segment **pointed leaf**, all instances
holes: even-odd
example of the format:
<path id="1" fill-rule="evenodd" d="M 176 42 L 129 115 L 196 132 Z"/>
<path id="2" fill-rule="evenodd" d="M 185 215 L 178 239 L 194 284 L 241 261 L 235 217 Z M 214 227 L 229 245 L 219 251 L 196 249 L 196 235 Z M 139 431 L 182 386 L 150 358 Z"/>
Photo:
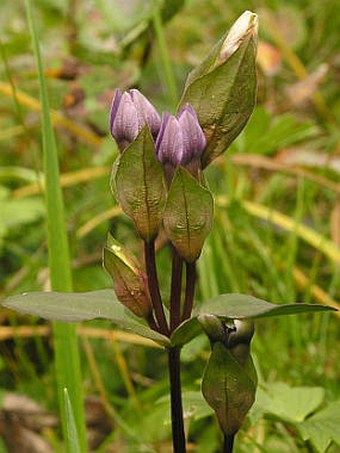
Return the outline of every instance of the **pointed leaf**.
<path id="1" fill-rule="evenodd" d="M 209 190 L 200 185 L 197 180 L 190 175 L 185 169 L 179 167 L 177 170 L 170 188 L 163 218 L 164 227 L 169 238 L 178 252 L 186 261 L 191 262 L 195 261 L 200 255 L 204 242 L 212 227 L 213 215 L 213 198 Z"/>
<path id="2" fill-rule="evenodd" d="M 163 346 L 170 346 L 168 338 L 152 330 L 135 316 L 119 302 L 113 290 L 108 289 L 83 293 L 38 292 L 26 293 L 9 297 L 1 304 L 10 309 L 23 313 L 41 317 L 45 319 L 69 322 L 75 322 L 100 318 L 110 320 L 121 327 L 154 341 Z"/>
<path id="3" fill-rule="evenodd" d="M 203 377 L 202 390 L 204 397 L 208 403 L 215 411 L 219 421 L 221 428 L 226 435 L 234 435 L 241 427 L 245 417 L 252 405 L 255 399 L 256 385 L 252 377 L 235 359 L 231 353 L 225 346 L 218 342 L 214 345 L 213 350 Z"/>
<path id="4" fill-rule="evenodd" d="M 257 16 L 249 11 L 243 14 L 243 19 L 249 22 L 238 40 L 232 43 L 231 49 L 226 51 L 236 33 L 228 33 L 223 37 L 204 61 L 189 74 L 181 101 L 180 106 L 189 103 L 194 107 L 207 140 L 207 146 L 202 157 L 203 167 L 207 166 L 211 161 L 226 150 L 226 149 L 243 129 L 251 114 L 255 105 L 256 93 L 256 69 L 255 65 L 257 41 Z"/>
<path id="5" fill-rule="evenodd" d="M 123 210 L 134 222 L 137 230 L 140 235 L 144 240 L 148 241 L 156 236 L 159 230 L 162 215 L 165 203 L 166 193 L 165 185 L 162 166 L 155 156 L 155 145 L 149 129 L 146 126 L 140 133 L 136 139 L 119 157 L 114 169 L 112 176 L 112 181 L 113 191 L 116 195 Z"/>
<path id="6" fill-rule="evenodd" d="M 237 294 L 230 293 L 232 294 L 222 294 L 204 303 L 199 309 L 199 313 L 210 314 L 217 316 L 233 319 L 260 318 L 312 312 L 336 310 L 334 308 L 327 306 L 312 304 L 297 303 L 293 304 L 273 304 L 249 295 Z"/>
<path id="7" fill-rule="evenodd" d="M 178 326 L 174 331 L 171 336 L 171 346 L 182 346 L 188 343 L 203 332 L 201 325 L 196 318 L 192 318 L 187 320 Z"/>
<path id="8" fill-rule="evenodd" d="M 128 254 L 127 250 L 116 241 L 110 234 L 108 240 L 108 245 L 103 252 L 103 260 L 104 266 L 112 278 L 115 292 L 120 302 L 129 309 L 137 316 L 147 319 L 152 311 L 152 307 L 148 290 L 147 281 L 147 277 L 138 266 L 135 260 Z"/>

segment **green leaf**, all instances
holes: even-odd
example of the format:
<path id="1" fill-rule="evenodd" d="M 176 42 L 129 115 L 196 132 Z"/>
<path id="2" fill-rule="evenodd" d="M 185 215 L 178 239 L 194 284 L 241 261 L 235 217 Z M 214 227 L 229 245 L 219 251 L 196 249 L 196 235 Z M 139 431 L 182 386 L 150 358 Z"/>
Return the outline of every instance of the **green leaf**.
<path id="1" fill-rule="evenodd" d="M 135 260 L 128 254 L 127 250 L 116 241 L 109 234 L 107 247 L 103 250 L 103 258 L 104 266 L 112 278 L 115 292 L 120 302 L 129 309 L 137 316 L 147 319 L 151 312 L 152 308 L 147 283 L 147 278 L 144 272 L 142 272 Z"/>
<path id="2" fill-rule="evenodd" d="M 75 322 L 100 318 L 110 320 L 121 327 L 154 341 L 163 346 L 170 346 L 168 338 L 152 330 L 135 316 L 119 302 L 113 290 L 108 289 L 83 293 L 34 292 L 9 297 L 1 305 L 21 313 L 29 314 L 41 317 L 45 319 L 62 321 L 67 322 Z"/>
<path id="3" fill-rule="evenodd" d="M 6 199 L 1 199 L 0 223 L 4 229 L 8 229 L 17 228 L 23 225 L 37 221 L 45 216 L 45 208 L 42 200 L 37 198 L 30 198 L 23 200 L 14 200 L 4 198 Z"/>
<path id="4" fill-rule="evenodd" d="M 192 318 L 187 320 L 175 329 L 171 336 L 170 342 L 172 346 L 182 346 L 188 343 L 203 332 L 201 325 L 196 318 Z"/>
<path id="5" fill-rule="evenodd" d="M 241 427 L 245 418 L 255 399 L 256 383 L 253 379 L 253 374 L 249 375 L 247 371 L 238 363 L 229 350 L 219 342 L 215 344 L 203 377 L 202 390 L 204 397 L 208 403 L 215 411 L 219 421 L 221 428 L 226 435 L 234 435 Z"/>
<path id="6" fill-rule="evenodd" d="M 256 50 L 256 16 L 248 12 L 249 25 L 244 35 L 235 46 L 236 50 L 229 56 L 223 57 L 224 49 L 230 38 L 229 33 L 224 36 L 201 65 L 193 70 L 189 75 L 181 101 L 180 106 L 189 103 L 193 106 L 197 114 L 201 126 L 207 139 L 207 146 L 202 157 L 203 167 L 207 166 L 212 160 L 225 151 L 245 126 L 255 106 L 256 92 L 256 70 L 255 66 Z"/>
<path id="7" fill-rule="evenodd" d="M 237 294 L 232 293 L 230 294 L 224 294 L 217 296 L 206 302 L 199 308 L 199 313 L 211 314 L 232 319 L 260 318 L 276 316 L 283 316 L 293 314 L 306 313 L 331 310 L 336 311 L 333 307 L 313 304 L 296 303 L 294 304 L 273 304 L 249 295 Z"/>
<path id="8" fill-rule="evenodd" d="M 186 261 L 191 262 L 195 261 L 200 255 L 204 242 L 212 227 L 213 215 L 213 197 L 209 190 L 200 185 L 197 180 L 190 175 L 185 169 L 179 167 L 176 172 L 169 191 L 163 218 L 164 227 L 169 238 L 178 252 Z"/>
<path id="9" fill-rule="evenodd" d="M 318 412 L 297 426 L 301 433 L 304 440 L 310 440 L 317 450 L 317 451 L 321 453 L 325 452 L 330 443 L 333 441 L 340 447 L 340 432 L 339 428 L 340 424 L 340 399 L 339 399 L 328 405 L 324 410 Z"/>
<path id="10" fill-rule="evenodd" d="M 259 389 L 254 406 L 254 412 L 259 418 L 259 414 L 263 415 L 267 414 L 277 417 L 282 420 L 292 423 L 299 423 L 304 421 L 306 417 L 315 411 L 322 403 L 324 398 L 325 392 L 322 387 L 291 387 L 284 383 L 278 382 L 271 384 L 266 384 L 264 389 Z"/>
<path id="11" fill-rule="evenodd" d="M 155 145 L 149 129 L 146 126 L 140 133 L 136 139 L 119 157 L 113 171 L 112 178 L 112 188 L 114 193 L 118 198 L 120 204 L 124 212 L 134 221 L 137 231 L 144 240 L 148 241 L 154 238 L 158 233 L 160 226 L 166 198 L 166 190 L 162 167 L 155 155 Z"/>

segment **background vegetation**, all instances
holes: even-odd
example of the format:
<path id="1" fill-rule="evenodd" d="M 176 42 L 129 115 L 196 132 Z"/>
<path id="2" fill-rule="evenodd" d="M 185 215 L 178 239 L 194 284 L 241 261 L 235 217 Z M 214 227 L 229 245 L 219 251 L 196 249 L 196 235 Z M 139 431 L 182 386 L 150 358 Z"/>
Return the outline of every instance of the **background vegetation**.
<path id="1" fill-rule="evenodd" d="M 340 159 L 337 120 L 340 116 L 339 79 L 339 21 L 335 0 L 289 1 L 260 0 L 247 2 L 214 0 L 137 1 L 42 0 L 33 2 L 60 158 L 68 233 L 71 246 L 74 290 L 87 291 L 112 286 L 101 264 L 101 252 L 108 231 L 138 254 L 142 252 L 130 221 L 122 215 L 109 191 L 110 168 L 118 151 L 108 131 L 108 114 L 114 88 L 138 87 L 161 110 L 174 111 L 188 71 L 204 57 L 214 43 L 245 9 L 251 9 L 260 16 L 258 105 L 246 129 L 226 153 L 207 170 L 207 178 L 216 195 L 215 225 L 199 262 L 199 286 L 195 303 L 222 292 L 246 292 L 276 303 L 309 302 L 339 306 L 340 284 Z M 338 314 L 331 313 L 258 321 L 253 350 L 260 381 L 257 402 L 238 438 L 236 452 L 336 452 L 340 447 L 340 411 Z M 3 297 L 20 292 L 48 289 L 46 218 L 43 197 L 39 87 L 23 3 L 5 1 L 0 7 L 1 40 L 0 91 L 0 287 Z M 165 355 L 151 343 L 103 322 L 90 322 L 78 327 L 89 439 L 92 451 L 171 452 Z M 3 451 L 61 451 L 50 326 L 45 322 L 4 310 L 0 311 L 0 431 Z M 183 383 L 187 422 L 191 452 L 214 452 L 220 443 L 219 434 L 209 409 L 200 396 L 200 380 L 209 350 L 208 341 L 202 335 L 183 350 Z M 168 246 L 159 241 L 158 261 L 163 294 L 169 294 Z"/>

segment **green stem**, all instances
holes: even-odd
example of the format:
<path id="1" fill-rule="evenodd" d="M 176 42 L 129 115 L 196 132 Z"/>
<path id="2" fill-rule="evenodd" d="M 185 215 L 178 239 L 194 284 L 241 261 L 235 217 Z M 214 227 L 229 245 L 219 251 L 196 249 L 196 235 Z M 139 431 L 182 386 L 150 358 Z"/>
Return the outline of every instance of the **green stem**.
<path id="1" fill-rule="evenodd" d="M 186 263 L 186 286 L 184 306 L 182 320 L 183 321 L 190 318 L 191 316 L 193 305 L 195 291 L 196 277 L 196 262 L 191 263 Z"/>
<path id="2" fill-rule="evenodd" d="M 154 309 L 156 319 L 161 332 L 165 335 L 169 336 L 169 330 L 166 319 L 163 305 L 159 287 L 156 264 L 155 252 L 155 248 L 154 239 L 148 242 L 144 242 L 145 263 L 147 274 L 149 290 L 153 307 Z"/>
<path id="3" fill-rule="evenodd" d="M 179 254 L 173 246 L 172 272 L 171 286 L 170 305 L 170 332 L 172 332 L 177 328 L 180 323 L 181 301 L 182 279 L 183 262 L 183 258 Z"/>
<path id="4" fill-rule="evenodd" d="M 233 452 L 234 440 L 234 435 L 224 435 L 224 440 L 223 453 L 231 453 Z"/>
<path id="5" fill-rule="evenodd" d="M 168 352 L 169 376 L 170 380 L 171 408 L 172 431 L 173 443 L 173 449 L 174 453 L 186 453 L 186 446 L 183 415 L 182 400 L 180 373 L 180 348 L 170 348 Z"/>
<path id="6" fill-rule="evenodd" d="M 52 291 L 72 292 L 72 279 L 69 249 L 65 225 L 63 200 L 60 183 L 58 155 L 55 139 L 50 117 L 50 111 L 46 85 L 33 13 L 30 0 L 26 0 L 26 9 L 33 45 L 39 79 L 42 114 L 43 153 L 45 184 L 45 200 L 47 215 L 47 226 L 49 261 L 50 276 Z M 77 442 L 81 451 L 86 453 L 86 431 L 83 400 L 82 384 L 76 326 L 55 321 L 53 325 L 56 372 L 61 419 L 66 451 L 70 453 L 74 451 L 74 440 L 68 437 L 69 427 L 68 421 L 70 415 L 67 411 L 64 397 L 66 388 L 70 399 L 70 404 L 75 424 L 75 429 L 78 437 Z"/>
<path id="7" fill-rule="evenodd" d="M 174 75 L 170 61 L 167 48 L 162 20 L 159 7 L 156 0 L 153 0 L 153 24 L 157 39 L 159 50 L 160 57 L 163 68 L 164 73 L 167 86 L 167 91 L 170 95 L 172 105 L 174 110 L 176 109 L 178 100 L 177 89 Z"/>

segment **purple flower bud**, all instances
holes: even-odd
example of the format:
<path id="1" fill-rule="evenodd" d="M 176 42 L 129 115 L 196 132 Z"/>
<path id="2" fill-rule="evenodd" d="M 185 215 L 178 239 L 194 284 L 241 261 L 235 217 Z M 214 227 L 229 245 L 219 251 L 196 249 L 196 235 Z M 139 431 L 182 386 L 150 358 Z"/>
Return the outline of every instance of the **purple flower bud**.
<path id="1" fill-rule="evenodd" d="M 206 139 L 204 135 L 200 125 L 195 111 L 191 105 L 187 102 L 181 109 L 177 116 L 183 135 L 184 152 L 181 160 L 181 164 L 185 165 L 189 163 L 194 160 L 197 160 L 201 155 L 206 145 Z"/>
<path id="2" fill-rule="evenodd" d="M 133 89 L 127 92 L 122 93 L 121 90 L 117 89 L 114 97 L 112 103 L 110 115 L 110 128 L 112 136 L 115 138 L 120 148 L 123 149 L 130 143 L 135 140 L 138 134 L 145 125 L 148 125 L 153 136 L 156 137 L 160 126 L 160 118 L 157 112 L 150 102 L 137 90 Z"/>
<path id="3" fill-rule="evenodd" d="M 190 104 L 185 104 L 176 117 L 171 115 L 167 112 L 163 114 L 160 130 L 156 142 L 156 154 L 159 160 L 164 164 L 169 164 L 176 168 L 179 165 L 187 165 L 194 161 L 198 161 L 206 145 L 206 139 L 200 126 L 195 112 L 193 108 Z"/>
<path id="4" fill-rule="evenodd" d="M 180 165 L 183 156 L 184 148 L 184 143 L 183 136 L 178 119 L 167 112 L 164 112 L 162 118 L 161 127 L 156 142 L 156 154 L 159 160 L 163 164 L 169 164 L 174 167 Z"/>

